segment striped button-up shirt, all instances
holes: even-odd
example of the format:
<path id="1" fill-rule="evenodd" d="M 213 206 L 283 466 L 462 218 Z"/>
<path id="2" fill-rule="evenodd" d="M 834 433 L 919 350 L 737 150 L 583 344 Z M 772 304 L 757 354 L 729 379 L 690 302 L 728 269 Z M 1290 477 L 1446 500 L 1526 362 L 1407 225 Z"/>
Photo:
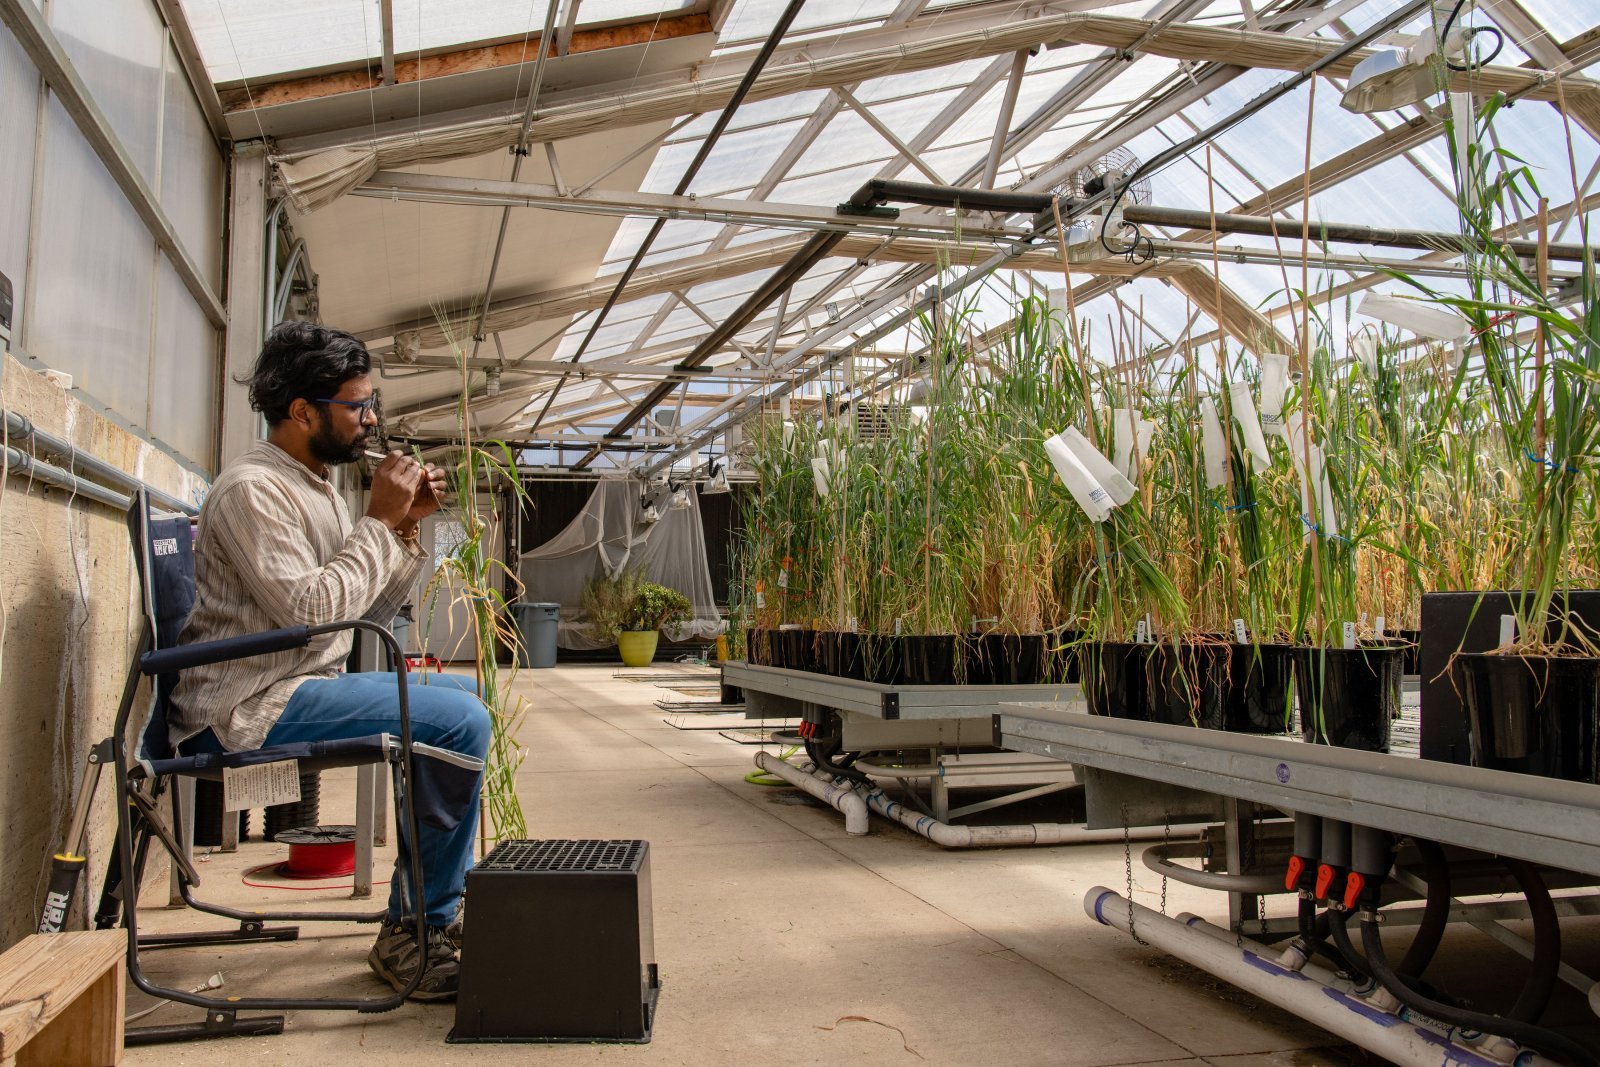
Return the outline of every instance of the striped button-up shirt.
<path id="1" fill-rule="evenodd" d="M 181 643 L 207 641 L 298 625 L 313 625 L 365 616 L 386 626 L 409 596 L 427 555 L 416 546 L 405 544 L 381 522 L 365 516 L 352 523 L 346 506 L 329 483 L 275 445 L 262 441 L 224 471 L 211 488 L 201 511 L 196 546 L 196 602 L 181 635 Z M 229 751 L 260 747 L 299 684 L 312 679 L 333 677 L 345 663 L 353 641 L 350 630 L 315 638 L 306 648 L 201 666 L 184 672 L 172 696 L 171 737 L 174 745 L 210 726 Z"/>

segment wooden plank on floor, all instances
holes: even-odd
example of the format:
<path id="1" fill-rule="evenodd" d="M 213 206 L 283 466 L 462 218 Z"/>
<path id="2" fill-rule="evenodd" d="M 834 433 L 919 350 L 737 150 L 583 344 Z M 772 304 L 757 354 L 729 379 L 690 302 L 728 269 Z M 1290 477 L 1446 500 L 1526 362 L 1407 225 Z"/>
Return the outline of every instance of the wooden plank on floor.
<path id="1" fill-rule="evenodd" d="M 120 929 L 31 935 L 0 956 L 0 1063 L 110 1065 L 120 1062 L 125 1005 L 124 961 L 126 950 L 126 932 Z"/>

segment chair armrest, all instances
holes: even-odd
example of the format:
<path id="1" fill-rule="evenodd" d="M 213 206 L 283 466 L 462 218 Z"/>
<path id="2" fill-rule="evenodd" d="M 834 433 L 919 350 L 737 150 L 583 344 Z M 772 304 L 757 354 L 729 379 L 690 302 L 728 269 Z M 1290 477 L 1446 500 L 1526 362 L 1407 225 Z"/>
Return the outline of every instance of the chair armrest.
<path id="1" fill-rule="evenodd" d="M 302 625 L 206 642 L 200 642 L 147 652 L 139 659 L 140 671 L 147 676 L 179 671 L 202 665 L 306 647 L 310 639 L 309 627 Z"/>

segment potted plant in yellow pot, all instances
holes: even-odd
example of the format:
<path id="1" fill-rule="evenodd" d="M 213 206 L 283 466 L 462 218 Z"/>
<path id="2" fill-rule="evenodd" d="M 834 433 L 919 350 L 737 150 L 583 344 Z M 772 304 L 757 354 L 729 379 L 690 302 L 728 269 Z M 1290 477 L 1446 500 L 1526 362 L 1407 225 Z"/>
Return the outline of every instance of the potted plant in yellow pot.
<path id="1" fill-rule="evenodd" d="M 631 667 L 646 667 L 653 661 L 661 628 L 682 624 L 692 618 L 692 604 L 681 592 L 659 584 L 645 581 L 641 573 L 635 570 L 624 572 L 614 578 L 598 578 L 586 583 L 582 599 L 584 608 L 589 617 L 591 634 L 598 640 L 615 640 L 624 664 Z"/>

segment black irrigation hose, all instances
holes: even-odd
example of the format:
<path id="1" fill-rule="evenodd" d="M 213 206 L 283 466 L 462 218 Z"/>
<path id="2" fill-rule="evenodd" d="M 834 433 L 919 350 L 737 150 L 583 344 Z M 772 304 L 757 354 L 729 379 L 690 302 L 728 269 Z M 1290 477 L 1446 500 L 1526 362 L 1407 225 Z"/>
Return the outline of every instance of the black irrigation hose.
<path id="1" fill-rule="evenodd" d="M 1449 867 L 1442 848 L 1436 842 L 1413 839 L 1423 862 L 1427 891 L 1423 916 L 1416 933 L 1396 969 L 1401 974 L 1420 979 L 1440 945 L 1449 921 L 1451 901 L 1451 883 Z"/>
<path id="2" fill-rule="evenodd" d="M 1330 909 L 1326 912 L 1329 918 L 1331 934 L 1339 952 L 1344 958 L 1346 972 L 1370 981 L 1379 982 L 1368 960 L 1354 945 L 1348 931 L 1347 925 L 1350 913 L 1346 911 Z M 1396 978 L 1418 997 L 1427 997 L 1429 991 L 1424 990 L 1419 979 L 1400 973 Z"/>
<path id="3" fill-rule="evenodd" d="M 1463 42 L 1463 54 L 1467 61 L 1463 64 L 1458 64 L 1448 58 L 1446 51 L 1449 35 L 1455 21 L 1465 4 L 1466 0 L 1458 0 L 1444 24 L 1440 37 L 1440 52 L 1448 69 L 1458 72 L 1465 72 L 1474 70 L 1491 62 L 1499 55 L 1504 46 L 1504 35 L 1494 27 L 1480 26 L 1466 28 Z M 1496 42 L 1494 47 L 1488 55 L 1474 61 L 1470 55 L 1472 38 L 1481 34 L 1493 36 Z"/>
<path id="4" fill-rule="evenodd" d="M 1410 987 L 1388 962 L 1384 952 L 1379 925 L 1375 913 L 1367 911 L 1362 918 L 1363 944 L 1367 953 L 1366 961 L 1374 976 L 1386 989 L 1407 1007 L 1455 1027 L 1503 1036 L 1556 1058 L 1573 1067 L 1600 1067 L 1592 1051 L 1567 1036 L 1521 1020 L 1463 1009 L 1428 998 Z M 1342 924 L 1342 920 L 1335 920 L 1335 930 Z"/>
<path id="5" fill-rule="evenodd" d="M 1507 1017 L 1529 1023 L 1537 1022 L 1547 1007 L 1556 986 L 1561 958 L 1559 918 L 1547 887 L 1537 869 L 1525 861 L 1503 856 L 1501 860 L 1516 880 L 1528 904 L 1533 924 L 1533 948 L 1532 973 Z"/>
<path id="6" fill-rule="evenodd" d="M 1318 928 L 1318 918 L 1315 900 L 1303 896 L 1298 902 L 1298 929 L 1301 938 L 1308 947 L 1313 947 L 1324 938 Z"/>
<path id="7" fill-rule="evenodd" d="M 1348 974 L 1353 973 L 1347 965 L 1345 959 L 1335 946 L 1329 943 L 1330 925 L 1327 912 L 1319 912 L 1316 901 L 1308 897 L 1302 897 L 1298 903 L 1298 914 L 1299 944 L 1307 956 L 1319 953 L 1334 965 L 1335 970 Z"/>
<path id="8" fill-rule="evenodd" d="M 870 784 L 868 777 L 863 773 L 854 769 L 852 765 L 859 756 L 857 752 L 843 753 L 843 760 L 835 761 L 841 754 L 842 742 L 839 734 L 835 733 L 821 738 L 806 739 L 804 743 L 806 754 L 817 768 L 859 784 Z"/>
<path id="9" fill-rule="evenodd" d="M 1317 912 L 1314 923 L 1314 938 L 1309 943 L 1314 950 L 1322 954 L 1334 967 L 1336 971 L 1346 974 L 1359 976 L 1359 970 L 1351 965 L 1348 958 L 1331 941 L 1332 934 L 1331 911 L 1325 910 Z M 1316 902 L 1311 902 L 1314 909 Z"/>
<path id="10" fill-rule="evenodd" d="M 1344 958 L 1349 972 L 1363 978 L 1374 979 L 1364 957 L 1354 947 L 1347 928 L 1348 912 L 1328 909 L 1327 914 L 1333 941 L 1338 951 Z"/>

